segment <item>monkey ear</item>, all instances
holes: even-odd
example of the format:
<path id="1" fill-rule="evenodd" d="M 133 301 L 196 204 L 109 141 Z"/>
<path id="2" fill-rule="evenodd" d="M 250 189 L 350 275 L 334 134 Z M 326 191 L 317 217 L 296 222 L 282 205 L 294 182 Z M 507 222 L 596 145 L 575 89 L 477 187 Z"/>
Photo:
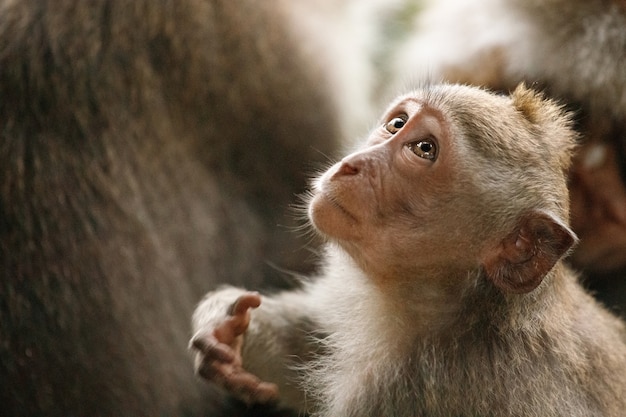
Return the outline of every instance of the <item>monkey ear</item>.
<path id="1" fill-rule="evenodd" d="M 483 266 L 488 278 L 499 288 L 504 291 L 514 293 L 525 293 L 534 290 L 556 263 L 572 246 L 577 240 L 576 236 L 565 224 L 552 214 L 541 210 L 534 210 L 521 217 L 514 231 L 502 240 L 498 246 L 489 250 L 483 259 Z"/>

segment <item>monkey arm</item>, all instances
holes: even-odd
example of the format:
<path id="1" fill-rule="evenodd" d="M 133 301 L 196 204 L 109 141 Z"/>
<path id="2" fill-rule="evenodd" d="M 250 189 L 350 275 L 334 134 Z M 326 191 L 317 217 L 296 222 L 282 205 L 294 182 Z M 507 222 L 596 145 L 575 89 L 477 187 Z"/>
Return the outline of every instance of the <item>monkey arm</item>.
<path id="1" fill-rule="evenodd" d="M 196 372 L 205 378 L 218 384 L 246 402 L 269 402 L 278 399 L 281 405 L 303 411 L 304 397 L 298 385 L 297 368 L 312 356 L 314 345 L 310 336 L 315 328 L 310 318 L 314 314 L 303 292 L 288 292 L 263 297 L 240 288 L 226 287 L 206 295 L 197 308 L 192 318 L 194 335 L 190 345 L 196 352 Z"/>

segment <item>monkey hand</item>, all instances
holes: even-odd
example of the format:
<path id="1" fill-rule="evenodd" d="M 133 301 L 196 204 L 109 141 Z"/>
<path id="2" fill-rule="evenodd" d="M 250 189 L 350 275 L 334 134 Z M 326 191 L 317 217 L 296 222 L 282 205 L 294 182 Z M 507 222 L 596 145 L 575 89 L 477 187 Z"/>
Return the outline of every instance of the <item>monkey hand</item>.
<path id="1" fill-rule="evenodd" d="M 243 337 L 248 327 L 250 320 L 250 309 L 258 307 L 262 302 L 259 293 L 247 292 L 237 298 L 237 299 L 230 307 L 226 318 L 211 329 L 204 328 L 195 334 L 191 341 L 190 348 L 196 352 L 195 363 L 195 372 L 204 378 L 217 384 L 247 403 L 266 403 L 278 401 L 278 388 L 275 384 L 262 381 L 257 377 L 244 369 L 242 355 Z"/>

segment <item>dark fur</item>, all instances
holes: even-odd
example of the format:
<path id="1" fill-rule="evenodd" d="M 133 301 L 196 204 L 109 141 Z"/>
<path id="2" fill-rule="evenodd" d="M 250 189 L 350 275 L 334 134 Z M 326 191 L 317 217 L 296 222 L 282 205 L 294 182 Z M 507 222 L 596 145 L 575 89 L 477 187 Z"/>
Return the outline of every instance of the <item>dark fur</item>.
<path id="1" fill-rule="evenodd" d="M 286 224 L 284 207 L 303 186 L 308 164 L 332 149 L 337 137 L 337 121 L 322 74 L 312 72 L 283 23 L 284 17 L 276 2 L 186 0 L 157 2 L 147 0 L 53 1 L 22 0 L 0 2 L 0 271 L 0 401 L 3 415 L 89 416 L 102 415 L 190 415 L 214 409 L 203 383 L 195 379 L 186 345 L 189 336 L 188 319 L 198 298 L 217 283 L 227 281 L 257 287 L 272 275 L 266 261 L 279 260 L 288 268 L 303 260 L 299 242 L 287 230 L 276 232 L 275 224 Z"/>

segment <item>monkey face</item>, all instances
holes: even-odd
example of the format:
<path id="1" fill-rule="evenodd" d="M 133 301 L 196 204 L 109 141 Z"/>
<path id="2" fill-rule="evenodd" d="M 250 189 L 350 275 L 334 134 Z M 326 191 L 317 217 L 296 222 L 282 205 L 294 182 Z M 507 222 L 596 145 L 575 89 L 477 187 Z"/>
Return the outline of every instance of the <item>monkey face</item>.
<path id="1" fill-rule="evenodd" d="M 463 147 L 452 143 L 450 124 L 442 112 L 417 96 L 407 96 L 396 103 L 385 113 L 378 128 L 371 133 L 363 148 L 343 158 L 315 182 L 309 209 L 309 216 L 315 228 L 331 240 L 336 241 L 356 259 L 370 268 L 376 265 L 392 265 L 391 269 L 410 267 L 423 267 L 449 257 L 451 249 L 468 253 L 463 224 L 457 221 L 458 199 L 468 194 L 459 188 L 464 186 L 460 153 Z M 450 213 L 450 218 L 445 220 L 440 217 L 440 213 Z"/>

